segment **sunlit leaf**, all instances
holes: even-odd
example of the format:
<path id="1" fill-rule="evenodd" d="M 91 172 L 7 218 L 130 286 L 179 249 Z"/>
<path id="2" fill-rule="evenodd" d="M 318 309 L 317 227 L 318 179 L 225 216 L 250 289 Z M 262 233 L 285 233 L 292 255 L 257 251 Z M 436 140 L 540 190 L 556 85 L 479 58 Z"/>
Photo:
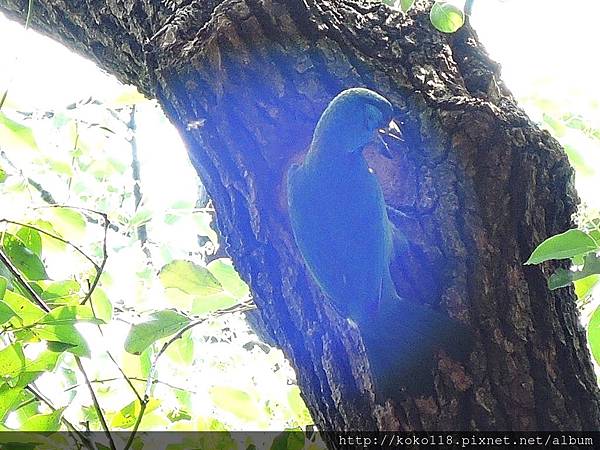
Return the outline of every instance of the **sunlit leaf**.
<path id="1" fill-rule="evenodd" d="M 381 1 L 381 3 L 396 9 L 400 9 L 404 12 L 407 12 L 410 8 L 414 2 L 414 0 L 379 0 Z"/>
<path id="2" fill-rule="evenodd" d="M 224 309 L 229 308 L 239 303 L 240 300 L 224 292 L 220 292 L 215 294 L 197 298 L 194 299 L 192 305 L 192 313 L 197 315 L 204 314 Z"/>
<path id="3" fill-rule="evenodd" d="M 588 342 L 593 356 L 597 364 L 600 364 L 600 305 L 592 315 L 587 328 Z"/>
<path id="4" fill-rule="evenodd" d="M 582 279 L 574 281 L 575 291 L 577 295 L 578 299 L 582 300 L 591 295 L 592 290 L 597 284 L 600 279 L 600 275 L 592 275 Z"/>
<path id="5" fill-rule="evenodd" d="M 413 5 L 414 4 L 414 0 L 399 0 L 400 4 L 400 6 L 403 12 L 407 12 Z"/>
<path id="6" fill-rule="evenodd" d="M 16 316 L 16 314 L 9 305 L 2 301 L 0 301 L 0 325 L 2 325 L 9 321 L 12 318 Z"/>
<path id="7" fill-rule="evenodd" d="M 27 326 L 36 322 L 46 314 L 42 309 L 26 298 L 14 292 L 7 290 L 4 296 L 4 302 L 15 312 L 21 323 L 20 325 Z"/>
<path id="8" fill-rule="evenodd" d="M 45 234 L 41 234 L 42 246 L 43 250 L 50 250 L 56 252 L 61 252 L 66 248 L 66 244 Z M 56 235 L 60 236 L 60 234 L 54 227 L 50 222 L 43 220 L 38 220 L 32 223 L 36 227 L 41 229 L 52 235 Z"/>
<path id="9" fill-rule="evenodd" d="M 79 295 L 81 288 L 80 284 L 74 280 L 64 280 L 62 281 L 50 282 L 43 287 L 42 298 L 50 304 L 77 304 L 79 299 Z"/>
<path id="10" fill-rule="evenodd" d="M 68 208 L 48 208 L 47 213 L 52 219 L 52 227 L 58 232 L 60 236 L 68 240 L 75 240 L 80 239 L 84 235 L 87 223 L 85 217 L 78 211 Z"/>
<path id="11" fill-rule="evenodd" d="M 566 143 L 563 146 L 571 164 L 575 169 L 578 175 L 581 175 L 589 177 L 594 176 L 596 172 L 595 167 L 587 161 L 583 154 L 575 147 Z"/>
<path id="12" fill-rule="evenodd" d="M 542 242 L 533 252 L 525 264 L 538 264 L 545 261 L 555 259 L 564 259 L 569 258 L 595 250 L 599 247 L 591 236 L 581 230 L 573 229 L 551 237 Z"/>
<path id="13" fill-rule="evenodd" d="M 305 436 L 303 432 L 297 431 L 283 431 L 274 438 L 273 443 L 270 448 L 270 450 L 300 450 L 305 448 Z"/>
<path id="14" fill-rule="evenodd" d="M 34 332 L 38 337 L 44 340 L 62 343 L 68 345 L 67 351 L 81 357 L 90 357 L 90 350 L 86 341 L 78 330 L 72 325 L 41 325 L 35 327 Z"/>
<path id="15" fill-rule="evenodd" d="M 133 325 L 130 330 L 125 343 L 125 350 L 130 353 L 135 354 L 139 354 L 154 342 L 159 339 L 169 336 L 176 333 L 189 324 L 190 319 L 172 310 L 163 310 L 151 314 L 151 320 Z"/>
<path id="16" fill-rule="evenodd" d="M 18 342 L 3 348 L 5 349 L 0 350 L 0 379 L 7 379 L 16 377 L 22 372 L 25 366 L 25 356 L 21 344 Z"/>
<path id="17" fill-rule="evenodd" d="M 590 253 L 585 256 L 584 260 L 583 267 L 577 270 L 558 269 L 554 274 L 552 274 L 548 281 L 548 287 L 552 290 L 567 286 L 575 281 L 585 279 L 590 276 L 600 274 L 600 260 L 594 253 Z"/>
<path id="18" fill-rule="evenodd" d="M 434 27 L 440 31 L 446 33 L 452 33 L 458 30 L 464 23 L 464 14 L 462 10 L 451 3 L 439 1 L 432 6 L 430 13 L 430 20 Z"/>
<path id="19" fill-rule="evenodd" d="M 289 406 L 296 418 L 300 422 L 310 422 L 310 414 L 305 404 L 300 395 L 300 389 L 296 386 L 292 386 L 288 392 L 287 398 Z"/>
<path id="20" fill-rule="evenodd" d="M 19 238 L 8 233 L 4 233 L 3 246 L 7 256 L 15 267 L 28 279 L 33 281 L 47 279 L 47 276 L 44 265 L 38 256 L 23 243 Z"/>
<path id="21" fill-rule="evenodd" d="M 130 226 L 137 227 L 149 222 L 152 218 L 155 212 L 147 208 L 141 207 L 143 208 L 138 209 L 134 215 L 133 215 L 129 221 Z"/>
<path id="22" fill-rule="evenodd" d="M 113 312 L 113 306 L 110 300 L 104 291 L 100 288 L 96 288 L 92 294 L 91 299 L 91 304 L 96 317 L 106 323 L 110 322 L 112 318 Z"/>
<path id="23" fill-rule="evenodd" d="M 64 175 L 66 177 L 73 177 L 73 167 L 70 161 L 62 160 L 56 158 L 46 157 L 44 161 L 52 172 L 60 175 Z"/>
<path id="24" fill-rule="evenodd" d="M 42 248 L 42 242 L 41 237 L 39 232 L 31 228 L 27 227 L 22 227 L 17 231 L 16 235 L 26 247 L 34 253 L 39 257 L 41 256 Z"/>
<path id="25" fill-rule="evenodd" d="M 184 365 L 189 366 L 193 362 L 194 352 L 194 341 L 191 336 L 190 332 L 186 332 L 181 338 L 171 344 L 166 352 L 166 353 L 172 361 Z"/>
<path id="26" fill-rule="evenodd" d="M 18 404 L 19 396 L 22 391 L 22 387 L 11 387 L 7 383 L 3 384 L 0 384 L 0 423 L 4 422 L 7 416 Z"/>
<path id="27" fill-rule="evenodd" d="M 62 416 L 65 409 L 64 407 L 56 410 L 49 414 L 39 414 L 30 418 L 20 426 L 20 431 L 57 431 L 60 429 Z"/>
<path id="28" fill-rule="evenodd" d="M 240 277 L 233 266 L 231 259 L 227 258 L 220 258 L 212 261 L 207 265 L 208 270 L 212 273 L 219 282 L 223 288 L 237 298 L 246 297 L 249 295 L 249 289 L 247 285 Z"/>
<path id="29" fill-rule="evenodd" d="M 141 411 L 141 404 L 136 400 L 130 403 L 117 412 L 111 419 L 110 423 L 111 427 L 123 429 L 131 428 L 135 423 Z M 146 407 L 144 414 L 145 416 L 155 410 L 160 406 L 160 401 L 157 399 L 150 399 Z"/>
<path id="30" fill-rule="evenodd" d="M 222 286 L 212 273 L 206 268 L 189 261 L 181 260 L 176 260 L 164 266 L 159 273 L 159 278 L 162 284 L 166 288 L 176 288 L 188 294 L 196 296 L 202 296 L 214 294 L 223 291 Z"/>
<path id="31" fill-rule="evenodd" d="M 37 150 L 38 148 L 32 129 L 27 126 L 8 117 L 0 111 L 0 142 L 2 142 L 3 148 L 10 148 L 11 150 L 24 149 L 28 149 Z"/>
<path id="32" fill-rule="evenodd" d="M 131 105 L 136 105 L 143 102 L 148 102 L 149 100 L 144 97 L 134 86 L 128 86 L 114 98 L 107 100 L 107 104 L 108 103 L 116 107 L 120 106 Z"/>
<path id="33" fill-rule="evenodd" d="M 213 402 L 221 409 L 229 412 L 241 419 L 248 421 L 255 420 L 260 414 L 259 409 L 254 399 L 246 392 L 236 388 L 225 386 L 215 386 L 210 389 L 210 395 Z"/>
<path id="34" fill-rule="evenodd" d="M 69 305 L 65 306 L 60 306 L 53 309 L 37 322 L 38 324 L 53 325 L 73 325 L 80 322 L 86 322 L 98 324 L 104 323 L 104 321 L 97 318 L 89 305 Z"/>

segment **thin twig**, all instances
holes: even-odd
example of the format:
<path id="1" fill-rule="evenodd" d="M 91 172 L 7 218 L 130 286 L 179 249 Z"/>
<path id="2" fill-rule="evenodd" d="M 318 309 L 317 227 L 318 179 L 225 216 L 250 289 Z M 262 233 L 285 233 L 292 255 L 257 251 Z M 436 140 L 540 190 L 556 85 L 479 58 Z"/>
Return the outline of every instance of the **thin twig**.
<path id="1" fill-rule="evenodd" d="M 188 392 L 193 394 L 197 393 L 187 388 L 183 388 L 157 379 L 153 380 L 153 384 L 161 384 L 175 390 Z M 111 378 L 89 380 L 93 384 L 101 384 L 113 382 L 122 380 L 122 377 L 113 377 Z M 139 382 L 144 383 L 148 382 L 146 378 L 134 377 L 129 377 L 128 375 L 128 379 Z M 68 392 L 78 388 L 82 385 L 79 384 L 75 384 L 65 389 L 64 392 Z M 25 406 L 26 402 L 20 406 Z"/>
<path id="2" fill-rule="evenodd" d="M 86 295 L 80 304 L 84 306 L 91 297 L 99 282 L 108 259 L 107 244 L 108 230 L 111 224 L 107 214 L 103 212 L 83 207 L 79 207 L 67 205 L 56 204 L 54 205 L 45 205 L 34 208 L 34 210 L 48 208 L 61 208 L 77 210 L 99 215 L 104 221 L 103 227 L 104 231 L 103 244 L 103 258 L 100 264 L 93 263 L 96 269 L 96 275 Z"/>
<path id="3" fill-rule="evenodd" d="M 136 108 L 134 104 L 130 109 L 129 121 L 126 124 L 130 131 L 131 137 L 129 138 L 129 142 L 131 150 L 131 160 L 132 176 L 134 183 L 134 202 L 135 210 L 137 211 L 142 202 L 140 165 L 136 135 L 137 128 L 136 119 Z M 136 229 L 138 240 L 142 250 L 150 262 L 151 258 L 151 254 L 149 248 L 147 247 L 148 237 L 148 230 L 146 224 L 142 223 Z"/>
<path id="4" fill-rule="evenodd" d="M 81 303 L 83 305 L 90 299 L 100 280 L 100 278 L 103 272 L 108 258 L 107 247 L 107 241 L 108 231 L 110 224 L 107 214 L 103 213 L 98 213 L 103 217 L 104 221 L 103 253 L 103 258 L 101 263 L 98 269 L 97 274 L 84 299 Z"/>
<path id="5" fill-rule="evenodd" d="M 27 180 L 28 184 L 34 188 L 39 193 L 41 197 L 46 203 L 51 204 L 55 204 L 56 202 L 51 193 L 45 189 L 42 185 L 29 176 L 26 176 L 22 170 L 14 164 L 4 151 L 0 151 L 0 155 L 7 163 L 10 167 L 16 171 L 19 175 Z M 30 194 L 31 197 L 31 191 Z"/>
<path id="6" fill-rule="evenodd" d="M 140 405 L 140 411 L 135 424 L 130 434 L 127 442 L 123 450 L 129 450 L 129 449 L 133 443 L 135 437 L 137 433 L 147 406 L 149 399 L 146 394 L 144 398 Z"/>
<path id="7" fill-rule="evenodd" d="M 134 393 L 140 402 L 141 404 L 143 401 L 143 399 L 133 384 L 129 376 L 127 376 L 123 370 L 109 351 L 107 350 L 106 352 L 109 357 L 117 368 L 126 382 Z M 100 326 L 97 327 L 100 329 Z"/>
<path id="8" fill-rule="evenodd" d="M 116 447 L 103 412 L 101 408 L 98 400 L 92 385 L 87 374 L 79 357 L 75 355 L 75 360 L 80 371 L 83 374 L 85 382 L 87 386 L 93 401 L 95 409 L 99 419 L 109 443 L 111 450 L 116 450 Z"/>
<path id="9" fill-rule="evenodd" d="M 50 312 L 50 308 L 48 306 L 29 284 L 18 270 L 4 253 L 1 247 L 0 249 L 0 260 L 7 268 L 15 278 L 22 286 L 29 295 L 33 301 L 39 305 L 45 312 Z"/>
<path id="10" fill-rule="evenodd" d="M 93 265 L 97 272 L 100 271 L 100 266 L 88 255 L 79 247 L 68 240 L 54 234 L 32 225 L 19 222 L 8 219 L 0 219 L 0 223 L 7 223 L 29 228 L 52 238 L 72 247 L 75 250 L 91 263 Z"/>
<path id="11" fill-rule="evenodd" d="M 61 420 L 70 431 L 69 432 L 71 435 L 76 434 L 77 436 L 88 449 L 95 450 L 95 448 L 89 438 L 76 428 L 72 423 L 62 416 L 61 415 Z M 42 402 L 48 406 L 52 411 L 56 411 L 58 409 L 53 406 L 51 402 L 47 399 L 31 385 L 27 385 L 25 389 L 31 393 L 36 399 Z"/>
<path id="12" fill-rule="evenodd" d="M 209 315 L 198 319 L 190 323 L 184 327 L 165 343 L 163 345 L 155 357 L 150 370 L 150 374 L 148 377 L 146 392 L 148 392 L 152 382 L 152 378 L 157 366 L 158 360 L 168 348 L 172 344 L 183 336 L 184 333 L 194 327 L 203 323 L 209 319 L 232 313 L 246 311 L 256 309 L 256 306 L 251 298 L 241 303 L 216 311 Z"/>

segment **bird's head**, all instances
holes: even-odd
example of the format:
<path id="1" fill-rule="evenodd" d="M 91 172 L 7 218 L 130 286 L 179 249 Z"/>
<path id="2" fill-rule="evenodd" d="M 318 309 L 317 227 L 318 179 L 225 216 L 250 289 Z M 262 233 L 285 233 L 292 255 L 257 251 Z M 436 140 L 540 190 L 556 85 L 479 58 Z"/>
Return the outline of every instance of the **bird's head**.
<path id="1" fill-rule="evenodd" d="M 375 92 L 364 88 L 353 88 L 344 91 L 337 95 L 330 103 L 321 116 L 314 133 L 311 151 L 316 152 L 326 152 L 334 156 L 339 156 L 346 153 L 360 153 L 367 144 L 376 143 L 379 150 L 386 156 L 390 157 L 387 147 L 381 138 L 381 134 L 388 134 L 395 137 L 389 130 L 398 130 L 397 126 L 392 120 L 393 109 L 391 103 L 382 96 Z"/>

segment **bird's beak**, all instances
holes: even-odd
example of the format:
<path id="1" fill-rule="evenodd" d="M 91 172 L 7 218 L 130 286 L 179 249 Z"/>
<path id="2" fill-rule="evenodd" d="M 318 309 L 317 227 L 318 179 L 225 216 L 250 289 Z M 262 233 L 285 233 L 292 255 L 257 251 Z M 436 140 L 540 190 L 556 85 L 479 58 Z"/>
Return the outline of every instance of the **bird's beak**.
<path id="1" fill-rule="evenodd" d="M 391 120 L 387 127 L 379 129 L 377 131 L 376 147 L 381 155 L 389 159 L 393 158 L 388 145 L 384 138 L 385 137 L 390 138 L 394 140 L 403 142 L 402 134 L 399 127 L 394 120 Z"/>

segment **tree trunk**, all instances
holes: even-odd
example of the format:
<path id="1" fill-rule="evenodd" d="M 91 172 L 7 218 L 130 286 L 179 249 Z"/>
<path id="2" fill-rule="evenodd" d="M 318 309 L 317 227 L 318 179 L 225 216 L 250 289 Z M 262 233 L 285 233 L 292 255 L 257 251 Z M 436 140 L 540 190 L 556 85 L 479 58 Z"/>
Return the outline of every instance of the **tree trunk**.
<path id="1" fill-rule="evenodd" d="M 264 322 L 295 368 L 303 396 L 319 429 L 335 430 L 399 429 L 404 430 L 588 430 L 600 427 L 599 394 L 572 288 L 549 292 L 545 279 L 555 265 L 523 266 L 533 248 L 546 237 L 569 229 L 578 199 L 572 185 L 573 172 L 560 145 L 528 119 L 499 78 L 499 67 L 489 59 L 469 25 L 449 36 L 435 31 L 428 20 L 428 3 L 422 1 L 406 16 L 380 5 L 351 0 L 162 0 L 115 0 L 107 3 L 88 0 L 36 0 L 31 25 L 91 58 L 122 81 L 136 85 L 144 94 L 157 98 L 186 141 L 194 164 L 216 207 L 220 231 L 237 269 L 250 286 Z M 439 354 L 434 395 L 376 405 L 368 365 L 359 334 L 330 307 L 305 270 L 290 231 L 285 190 L 287 169 L 304 156 L 317 120 L 326 105 L 341 89 L 362 85 L 378 91 L 394 104 L 396 120 L 401 123 L 407 145 L 395 148 L 391 162 L 368 154 L 369 162 L 380 178 L 393 223 L 407 236 L 410 251 L 393 264 L 393 276 L 401 296 L 443 311 L 473 328 L 477 342 L 465 366 Z M 0 0 L 0 10 L 23 22 L 28 1 Z"/>

